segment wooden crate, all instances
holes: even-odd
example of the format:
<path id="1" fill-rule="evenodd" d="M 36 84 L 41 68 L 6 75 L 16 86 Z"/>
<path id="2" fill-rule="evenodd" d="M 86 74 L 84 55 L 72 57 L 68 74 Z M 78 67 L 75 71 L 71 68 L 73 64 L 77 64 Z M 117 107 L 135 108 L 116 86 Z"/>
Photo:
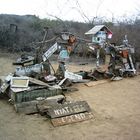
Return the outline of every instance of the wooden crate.
<path id="1" fill-rule="evenodd" d="M 14 103 L 19 103 L 26 102 L 34 100 L 37 100 L 35 99 L 39 97 L 43 97 L 45 98 L 57 95 L 61 95 L 62 93 L 62 89 L 58 88 L 51 88 L 53 89 L 49 88 L 42 88 L 44 89 L 40 89 L 30 90 L 18 92 L 12 92 L 14 91 L 10 90 L 9 96 L 12 100 Z"/>

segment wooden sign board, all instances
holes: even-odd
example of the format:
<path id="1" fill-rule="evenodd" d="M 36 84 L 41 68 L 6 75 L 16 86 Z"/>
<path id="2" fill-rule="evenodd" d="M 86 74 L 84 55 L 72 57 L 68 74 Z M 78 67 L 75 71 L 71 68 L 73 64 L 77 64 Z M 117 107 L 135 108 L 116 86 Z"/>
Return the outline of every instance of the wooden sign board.
<path id="1" fill-rule="evenodd" d="M 50 49 L 46 51 L 42 57 L 43 57 L 43 61 L 45 61 L 56 51 L 58 46 L 56 42 L 51 48 L 48 48 Z"/>
<path id="2" fill-rule="evenodd" d="M 33 101 L 18 103 L 16 104 L 15 102 L 14 107 L 17 113 L 23 113 L 28 115 L 29 114 L 39 113 L 38 112 L 38 111 L 36 107 L 36 106 L 38 102 L 39 101 L 33 100 Z"/>
<path id="3" fill-rule="evenodd" d="M 83 112 L 87 112 L 90 111 L 90 108 L 87 102 L 85 101 L 77 101 L 75 102 L 62 104 L 60 105 L 53 106 L 50 108 L 48 110 L 47 114 L 52 118 L 56 118 L 64 116 L 66 116 L 74 114 Z"/>
<path id="4" fill-rule="evenodd" d="M 69 124 L 83 121 L 88 120 L 93 118 L 93 114 L 92 113 L 84 112 L 86 113 L 81 113 L 68 116 L 58 118 L 52 119 L 51 120 L 51 121 L 54 127 L 55 126 L 60 126 Z"/>
<path id="5" fill-rule="evenodd" d="M 37 79 L 30 77 L 29 76 L 29 81 L 32 83 L 43 86 L 50 87 L 52 86 L 50 86 L 46 83 Z"/>
<path id="6" fill-rule="evenodd" d="M 34 72 L 40 74 L 42 71 L 43 66 L 41 62 L 40 64 L 31 65 L 23 67 L 17 67 L 15 73 L 16 75 L 21 76 L 29 76 Z"/>

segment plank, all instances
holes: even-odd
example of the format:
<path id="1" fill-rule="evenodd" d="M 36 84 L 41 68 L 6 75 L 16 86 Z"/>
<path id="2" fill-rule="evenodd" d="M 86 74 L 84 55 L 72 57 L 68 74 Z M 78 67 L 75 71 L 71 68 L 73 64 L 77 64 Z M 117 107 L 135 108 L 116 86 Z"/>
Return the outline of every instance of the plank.
<path id="1" fill-rule="evenodd" d="M 56 128 L 56 126 L 60 126 L 70 124 L 79 122 L 88 120 L 93 118 L 93 114 L 90 112 L 91 113 L 86 112 L 85 113 L 81 113 L 68 116 L 58 118 L 52 119 L 51 120 L 51 121 L 54 127 L 55 126 Z"/>
<path id="2" fill-rule="evenodd" d="M 52 86 L 50 86 L 46 83 L 37 79 L 30 77 L 29 76 L 29 81 L 32 83 L 43 86 L 50 87 Z"/>
<path id="3" fill-rule="evenodd" d="M 43 61 L 45 61 L 56 51 L 58 46 L 57 43 L 57 42 L 52 46 L 44 53 L 43 57 Z"/>
<path id="4" fill-rule="evenodd" d="M 75 81 L 79 80 L 77 81 L 82 80 L 82 76 L 77 74 L 71 73 L 73 72 L 65 71 L 65 78 L 67 78 L 71 80 L 77 80 Z"/>
<path id="5" fill-rule="evenodd" d="M 86 86 L 90 87 L 102 84 L 109 82 L 109 80 L 101 80 L 97 81 L 93 81 L 85 84 Z"/>
<path id="6" fill-rule="evenodd" d="M 61 95 L 57 95 L 57 96 L 48 97 L 48 98 L 42 101 L 41 101 L 37 104 L 37 108 L 40 114 L 43 115 L 41 114 L 46 114 L 48 109 L 49 108 L 54 105 L 57 105 L 59 101 L 60 102 L 63 102 L 65 100 L 65 96 Z"/>
<path id="7" fill-rule="evenodd" d="M 28 102 L 24 102 L 16 104 L 14 104 L 14 107 L 17 113 L 23 113 L 28 115 L 31 114 L 38 113 L 38 111 L 36 107 L 36 106 L 38 102 L 39 101 L 30 101 Z"/>
<path id="8" fill-rule="evenodd" d="M 50 108 L 48 108 L 47 113 L 51 118 L 56 118 L 64 116 L 66 116 L 78 113 L 90 111 L 90 108 L 87 102 L 85 101 L 78 101 L 74 102 L 71 102 L 63 104 L 57 105 L 58 106 L 53 106 Z"/>

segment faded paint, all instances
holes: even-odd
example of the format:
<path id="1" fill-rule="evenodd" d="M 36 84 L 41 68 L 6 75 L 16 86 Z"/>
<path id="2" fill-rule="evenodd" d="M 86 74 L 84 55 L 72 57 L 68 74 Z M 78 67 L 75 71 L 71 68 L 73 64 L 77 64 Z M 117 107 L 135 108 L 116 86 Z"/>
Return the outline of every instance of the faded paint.
<path id="1" fill-rule="evenodd" d="M 56 51 L 58 47 L 57 43 L 57 41 L 54 45 L 49 48 L 50 49 L 46 51 L 42 57 L 43 57 L 43 61 L 45 61 Z"/>
<path id="2" fill-rule="evenodd" d="M 48 116 L 49 114 L 51 118 L 56 118 L 69 115 L 83 112 L 86 112 L 90 110 L 90 108 L 86 101 L 77 101 L 77 102 L 65 104 L 52 106 L 52 107 L 48 109 Z"/>
<path id="3" fill-rule="evenodd" d="M 83 121 L 88 120 L 93 118 L 93 114 L 92 113 L 84 112 L 86 113 L 81 113 L 68 116 L 57 118 L 51 120 L 51 121 L 54 127 L 55 126 L 60 126 L 69 124 Z"/>

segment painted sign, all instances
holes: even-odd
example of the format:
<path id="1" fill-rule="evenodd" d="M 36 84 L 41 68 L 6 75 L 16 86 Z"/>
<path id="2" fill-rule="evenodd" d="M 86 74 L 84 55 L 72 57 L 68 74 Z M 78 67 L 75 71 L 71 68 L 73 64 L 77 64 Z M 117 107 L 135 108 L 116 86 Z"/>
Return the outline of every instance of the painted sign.
<path id="1" fill-rule="evenodd" d="M 24 67 L 17 67 L 16 70 L 16 75 L 21 76 L 29 76 L 33 73 L 31 72 L 40 73 L 41 73 L 43 68 L 43 65 L 41 64 L 34 64 L 36 65 L 32 65 Z"/>
<path id="2" fill-rule="evenodd" d="M 93 114 L 92 113 L 84 112 L 86 113 L 81 113 L 68 116 L 58 118 L 52 119 L 51 120 L 51 121 L 54 127 L 55 126 L 60 126 L 69 124 L 83 121 L 88 120 L 93 118 Z"/>
<path id="3" fill-rule="evenodd" d="M 52 118 L 56 118 L 64 116 L 66 116 L 78 113 L 85 112 L 86 112 L 90 111 L 90 108 L 87 102 L 85 101 L 78 101 L 70 103 L 69 102 L 64 104 L 53 106 L 47 110 L 47 114 Z"/>
<path id="4" fill-rule="evenodd" d="M 53 45 L 53 46 L 49 48 L 50 49 L 46 51 L 42 57 L 43 57 L 43 61 L 45 61 L 56 51 L 58 47 L 57 42 Z"/>

